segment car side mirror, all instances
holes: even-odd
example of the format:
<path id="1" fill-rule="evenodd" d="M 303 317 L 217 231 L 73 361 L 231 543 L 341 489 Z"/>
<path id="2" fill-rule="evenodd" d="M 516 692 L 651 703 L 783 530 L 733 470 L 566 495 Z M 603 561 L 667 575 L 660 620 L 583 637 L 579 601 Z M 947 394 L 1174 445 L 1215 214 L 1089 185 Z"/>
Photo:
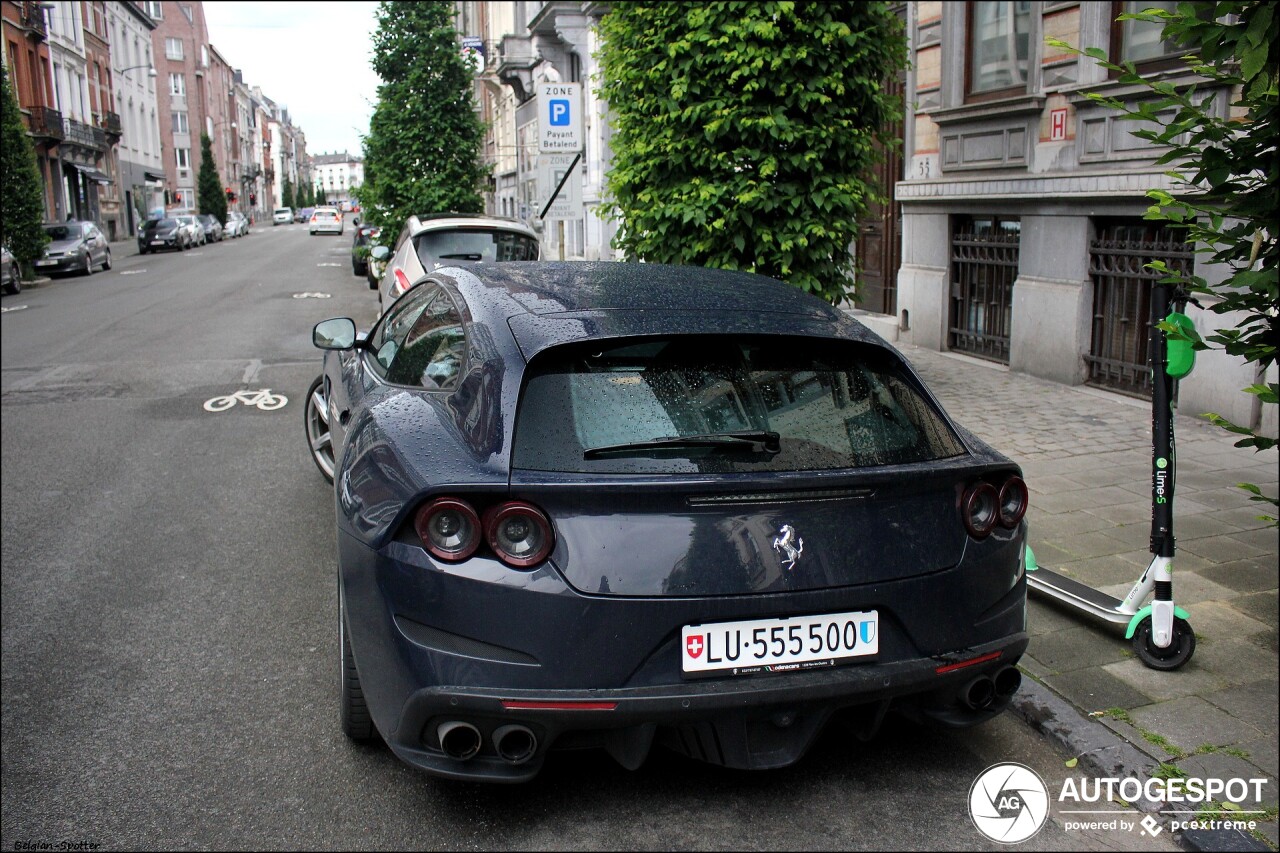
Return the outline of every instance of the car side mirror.
<path id="1" fill-rule="evenodd" d="M 353 320 L 344 317 L 331 319 L 318 323 L 313 330 L 313 344 L 318 348 L 328 350 L 346 350 L 352 348 L 356 341 L 356 327 Z"/>
<path id="2" fill-rule="evenodd" d="M 353 218 L 353 225 L 358 227 L 360 224 L 360 218 L 357 216 Z"/>
<path id="3" fill-rule="evenodd" d="M 373 259 L 381 262 L 387 260 L 391 255 L 390 249 L 384 246 L 376 246 L 371 251 L 370 255 Z"/>

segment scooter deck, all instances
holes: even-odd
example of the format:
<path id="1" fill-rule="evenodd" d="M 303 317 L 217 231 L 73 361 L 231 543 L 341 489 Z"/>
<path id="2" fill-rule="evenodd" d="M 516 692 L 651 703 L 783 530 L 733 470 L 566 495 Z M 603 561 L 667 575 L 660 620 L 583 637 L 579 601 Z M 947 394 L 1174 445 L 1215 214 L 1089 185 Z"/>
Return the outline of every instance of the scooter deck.
<path id="1" fill-rule="evenodd" d="M 1041 566 L 1034 571 L 1027 572 L 1028 585 L 1031 589 L 1082 609 L 1099 618 L 1116 623 L 1128 623 L 1133 615 L 1119 610 L 1122 604 L 1120 600 L 1080 582 Z"/>

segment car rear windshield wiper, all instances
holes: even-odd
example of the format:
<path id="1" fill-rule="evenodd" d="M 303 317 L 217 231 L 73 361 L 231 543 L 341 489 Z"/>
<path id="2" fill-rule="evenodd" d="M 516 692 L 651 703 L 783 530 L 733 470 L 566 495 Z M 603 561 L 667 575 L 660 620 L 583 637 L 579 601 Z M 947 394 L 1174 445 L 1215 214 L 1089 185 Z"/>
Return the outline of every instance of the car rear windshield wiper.
<path id="1" fill-rule="evenodd" d="M 584 451 L 584 459 L 591 459 L 606 455 L 658 449 L 674 449 L 708 447 L 738 449 L 776 453 L 780 451 L 780 434 L 770 431 L 736 431 L 719 433 L 661 437 L 648 440 L 590 448 Z"/>

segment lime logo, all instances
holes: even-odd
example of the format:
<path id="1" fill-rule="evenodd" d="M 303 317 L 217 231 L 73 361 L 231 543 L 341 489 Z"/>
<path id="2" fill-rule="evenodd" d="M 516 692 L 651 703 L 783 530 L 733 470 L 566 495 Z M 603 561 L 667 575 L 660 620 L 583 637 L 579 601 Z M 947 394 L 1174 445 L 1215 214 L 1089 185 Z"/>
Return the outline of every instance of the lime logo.
<path id="1" fill-rule="evenodd" d="M 1024 765 L 1013 763 L 999 763 L 987 769 L 975 779 L 969 794 L 969 811 L 975 827 L 986 837 L 996 842 L 1010 844 L 1022 842 L 1036 834 L 1046 822 L 1049 810 L 1049 798 L 1046 785 L 1037 773 Z"/>
<path id="2" fill-rule="evenodd" d="M 1165 458 L 1161 457 L 1156 459 L 1156 466 L 1160 469 L 1164 469 L 1168 467 L 1168 462 Z"/>

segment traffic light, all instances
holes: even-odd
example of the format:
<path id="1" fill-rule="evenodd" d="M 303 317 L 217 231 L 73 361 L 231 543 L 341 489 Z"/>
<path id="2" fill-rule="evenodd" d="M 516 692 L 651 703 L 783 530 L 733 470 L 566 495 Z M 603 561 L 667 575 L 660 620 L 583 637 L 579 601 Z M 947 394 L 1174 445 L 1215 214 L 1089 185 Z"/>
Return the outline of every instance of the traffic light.
<path id="1" fill-rule="evenodd" d="M 250 201 L 251 205 L 256 206 L 256 193 L 251 193 L 250 196 Z"/>
<path id="2" fill-rule="evenodd" d="M 231 187 L 225 188 L 225 193 L 226 199 L 228 203 L 235 203 L 237 200 L 237 196 Z"/>

